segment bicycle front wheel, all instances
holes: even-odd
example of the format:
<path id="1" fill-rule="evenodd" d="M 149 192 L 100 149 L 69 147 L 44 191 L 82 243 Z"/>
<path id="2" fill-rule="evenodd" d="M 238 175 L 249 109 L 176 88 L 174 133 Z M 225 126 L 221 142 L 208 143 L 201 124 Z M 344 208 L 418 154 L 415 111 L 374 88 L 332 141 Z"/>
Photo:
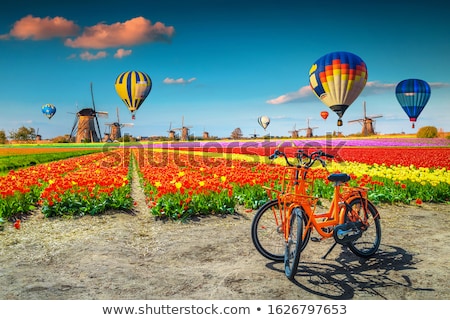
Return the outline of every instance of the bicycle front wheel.
<path id="1" fill-rule="evenodd" d="M 286 243 L 284 260 L 285 264 L 285 273 L 289 280 L 294 279 L 298 269 L 298 264 L 300 259 L 300 255 L 302 250 L 303 226 L 303 209 L 299 207 L 295 207 L 291 213 L 291 217 L 290 221 L 288 242 Z"/>
<path id="2" fill-rule="evenodd" d="M 352 200 L 347 208 L 346 217 L 346 223 L 354 219 L 349 218 L 359 216 L 359 219 L 364 222 L 365 227 L 360 237 L 352 242 L 348 243 L 349 249 L 356 255 L 362 257 L 368 257 L 374 254 L 379 248 L 381 241 L 381 230 L 380 217 L 375 207 L 371 202 L 363 198 L 357 198 Z M 367 210 L 363 209 L 367 201 Z"/>
<path id="3" fill-rule="evenodd" d="M 275 261 L 283 261 L 284 259 L 285 242 L 282 227 L 282 223 L 280 215 L 281 206 L 279 205 L 278 200 L 274 199 L 263 205 L 256 213 L 252 221 L 251 230 L 252 240 L 257 251 L 266 258 Z"/>

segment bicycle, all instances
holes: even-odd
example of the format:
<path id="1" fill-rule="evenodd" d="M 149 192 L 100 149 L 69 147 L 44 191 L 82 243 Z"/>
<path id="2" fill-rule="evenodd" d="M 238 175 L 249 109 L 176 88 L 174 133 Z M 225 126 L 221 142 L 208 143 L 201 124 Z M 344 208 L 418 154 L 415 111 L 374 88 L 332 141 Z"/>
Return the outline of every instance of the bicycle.
<path id="1" fill-rule="evenodd" d="M 337 244 L 345 245 L 357 256 L 366 258 L 375 254 L 379 247 L 381 240 L 381 231 L 380 216 L 376 208 L 368 199 L 368 189 L 364 187 L 350 187 L 345 184 L 352 178 L 344 173 L 333 173 L 328 176 L 328 180 L 334 184 L 334 192 L 330 207 L 326 213 L 316 213 L 318 198 L 313 195 L 314 180 L 308 177 L 308 170 L 317 162 L 326 167 L 325 157 L 330 159 L 334 157 L 319 150 L 309 155 L 300 150 L 296 153 L 297 165 L 292 164 L 283 152 L 277 150 L 268 158 L 273 159 L 283 156 L 287 165 L 281 180 L 281 190 L 266 187 L 270 200 L 259 209 L 253 219 L 251 227 L 252 240 L 258 252 L 268 259 L 275 261 L 285 261 L 285 275 L 292 280 L 297 272 L 301 253 L 306 247 L 311 237 L 311 233 L 314 229 L 322 238 L 312 238 L 317 241 L 333 237 L 335 242 L 323 257 L 324 259 L 330 253 Z"/>

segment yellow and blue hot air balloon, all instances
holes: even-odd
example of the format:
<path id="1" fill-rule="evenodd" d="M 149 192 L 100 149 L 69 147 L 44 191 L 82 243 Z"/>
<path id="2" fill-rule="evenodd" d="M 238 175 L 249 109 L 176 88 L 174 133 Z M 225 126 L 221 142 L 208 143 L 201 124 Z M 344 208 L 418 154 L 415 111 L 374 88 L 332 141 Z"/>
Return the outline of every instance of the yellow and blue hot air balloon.
<path id="1" fill-rule="evenodd" d="M 52 104 L 44 104 L 41 108 L 42 113 L 49 119 L 51 119 L 54 115 L 56 112 L 56 107 Z"/>
<path id="2" fill-rule="evenodd" d="M 353 53 L 340 51 L 327 54 L 318 59 L 312 66 L 309 72 L 309 78 L 310 86 L 317 97 L 334 112 L 338 115 L 338 126 L 342 126 L 342 117 L 347 109 L 356 99 L 365 87 L 368 76 L 366 64 L 362 59 Z"/>
<path id="3" fill-rule="evenodd" d="M 152 83 L 151 79 L 148 74 L 140 71 L 128 71 L 120 74 L 116 79 L 115 84 L 115 88 L 117 93 L 122 100 L 130 111 L 134 120 L 135 118 L 135 113 L 139 108 L 142 104 L 150 92 L 152 87 Z"/>
<path id="4" fill-rule="evenodd" d="M 414 124 L 427 103 L 429 99 L 431 94 L 431 90 L 429 85 L 426 81 L 418 79 L 407 79 L 398 83 L 396 87 L 396 97 L 399 103 L 412 122 L 412 128 L 414 128 Z"/>
<path id="5" fill-rule="evenodd" d="M 270 118 L 267 116 L 261 116 L 258 118 L 258 122 L 261 127 L 265 130 L 266 130 L 266 129 L 270 123 Z"/>

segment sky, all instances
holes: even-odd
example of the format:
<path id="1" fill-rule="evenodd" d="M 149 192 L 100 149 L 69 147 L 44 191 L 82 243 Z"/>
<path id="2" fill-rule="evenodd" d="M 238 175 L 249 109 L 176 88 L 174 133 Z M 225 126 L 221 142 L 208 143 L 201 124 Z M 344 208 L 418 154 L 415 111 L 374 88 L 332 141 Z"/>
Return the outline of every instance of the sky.
<path id="1" fill-rule="evenodd" d="M 117 109 L 121 123 L 133 123 L 132 127 L 122 128 L 123 132 L 136 136 L 167 136 L 169 128 L 190 127 L 190 133 L 200 137 L 205 130 L 213 137 L 229 137 L 235 128 L 240 128 L 244 136 L 259 135 L 288 136 L 293 129 L 313 128 L 314 136 L 339 130 L 345 135 L 361 132 L 361 124 L 347 122 L 362 118 L 365 102 L 368 116 L 377 115 L 375 129 L 379 134 L 400 133 L 415 133 L 420 127 L 431 125 L 450 132 L 450 50 L 448 12 L 442 8 L 442 0 L 316 1 L 280 0 L 276 1 L 208 0 L 123 1 L 111 0 L 46 1 L 14 0 L 2 5 L 0 13 L 0 129 L 8 133 L 22 126 L 35 128 L 46 139 L 70 133 L 78 110 L 92 106 L 90 87 L 92 82 L 96 110 L 109 112 L 108 118 L 99 118 L 102 136 L 107 129 L 105 123 L 117 121 Z M 365 88 L 344 114 L 342 128 L 336 125 L 338 116 L 314 95 L 309 85 L 309 71 L 313 63 L 323 55 L 337 51 L 348 51 L 357 55 L 367 64 L 368 78 Z M 143 71 L 152 78 L 152 89 L 132 121 L 130 112 L 115 91 L 114 82 L 119 73 L 131 70 Z M 408 117 L 395 98 L 395 85 L 408 77 L 426 80 L 431 85 L 431 97 L 413 129 Z M 47 103 L 53 104 L 58 111 L 50 121 L 41 112 L 41 106 Z M 271 121 L 265 131 L 258 123 L 258 117 L 267 115 Z M 323 120 L 319 113 L 325 110 L 329 111 L 329 119 Z M 301 129 L 300 137 L 307 132 Z"/>

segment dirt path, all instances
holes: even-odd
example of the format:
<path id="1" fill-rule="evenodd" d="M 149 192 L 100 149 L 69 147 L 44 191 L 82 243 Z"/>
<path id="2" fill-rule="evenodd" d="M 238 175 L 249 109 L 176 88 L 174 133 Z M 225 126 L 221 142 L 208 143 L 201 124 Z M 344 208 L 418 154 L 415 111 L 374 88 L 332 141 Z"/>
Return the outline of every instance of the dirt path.
<path id="1" fill-rule="evenodd" d="M 68 220 L 43 218 L 39 211 L 23 222 L 20 231 L 8 224 L 0 235 L 0 299 L 218 299 L 268 299 L 450 299 L 450 291 L 448 271 L 450 252 L 448 245 L 450 218 L 448 205 L 426 204 L 422 206 L 379 206 L 383 231 L 381 249 L 376 256 L 364 261 L 338 246 L 325 260 L 321 258 L 333 242 L 310 243 L 302 255 L 299 272 L 292 283 L 285 277 L 282 263 L 275 263 L 265 259 L 255 249 L 251 241 L 250 226 L 254 212 L 239 211 L 236 215 L 223 217 L 217 216 L 205 217 L 186 224 L 157 221 L 148 213 L 136 174 L 133 178 L 133 197 L 137 203 L 135 214 L 113 212 L 100 216 Z"/>

